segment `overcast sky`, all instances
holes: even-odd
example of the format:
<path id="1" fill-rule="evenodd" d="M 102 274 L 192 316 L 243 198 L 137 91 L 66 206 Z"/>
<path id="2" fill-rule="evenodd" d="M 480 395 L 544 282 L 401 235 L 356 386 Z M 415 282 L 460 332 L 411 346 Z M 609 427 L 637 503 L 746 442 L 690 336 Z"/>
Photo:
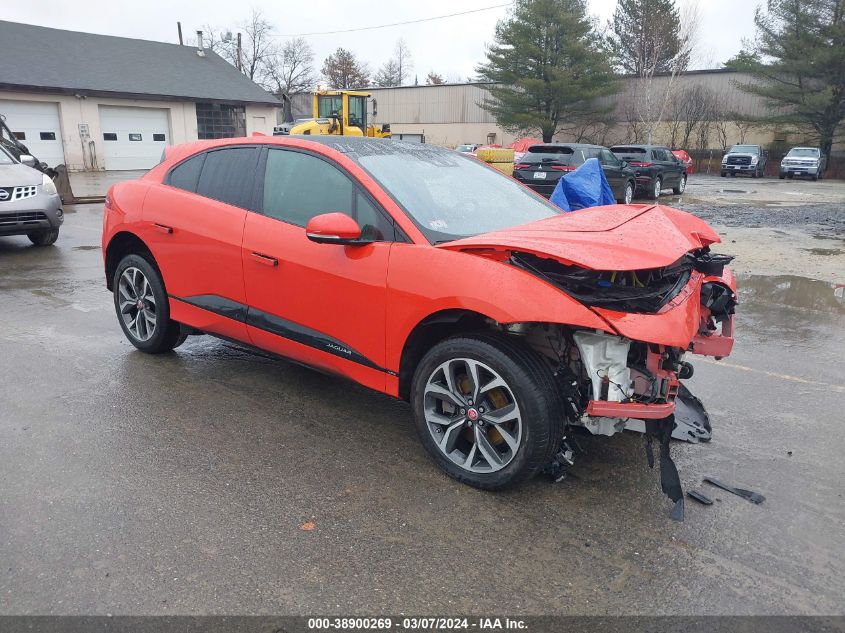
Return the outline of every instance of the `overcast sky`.
<path id="1" fill-rule="evenodd" d="M 424 2 L 405 0 L 358 0 L 351 2 L 330 0 L 319 3 L 284 0 L 258 0 L 235 2 L 227 0 L 151 0 L 124 2 L 117 0 L 84 0 L 77 2 L 62 0 L 3 0 L 2 19 L 58 28 L 178 43 L 176 21 L 181 21 L 186 38 L 205 25 L 229 28 L 235 33 L 253 7 L 261 11 L 276 28 L 280 41 L 285 35 L 363 27 L 426 18 L 502 4 L 508 0 L 428 0 Z M 307 37 L 315 52 L 318 71 L 324 58 L 339 46 L 352 50 L 375 70 L 390 55 L 398 38 L 404 38 L 412 53 L 415 73 L 423 84 L 426 73 L 433 69 L 451 81 L 467 79 L 484 55 L 485 44 L 491 42 L 496 21 L 505 16 L 507 8 L 496 8 L 486 11 L 427 22 L 359 32 Z M 702 55 L 700 66 L 717 67 L 740 49 L 741 39 L 754 34 L 753 15 L 759 0 L 748 2 L 733 0 L 700 0 Z M 610 17 L 616 4 L 615 0 L 589 0 L 590 10 L 604 22 Z"/>

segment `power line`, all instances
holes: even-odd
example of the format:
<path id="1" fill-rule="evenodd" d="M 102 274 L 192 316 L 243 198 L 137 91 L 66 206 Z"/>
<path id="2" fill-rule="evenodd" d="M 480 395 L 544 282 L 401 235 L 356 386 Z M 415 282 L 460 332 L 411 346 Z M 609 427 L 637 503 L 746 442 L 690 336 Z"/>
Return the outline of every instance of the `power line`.
<path id="1" fill-rule="evenodd" d="M 292 34 L 274 34 L 275 37 L 301 37 L 338 34 L 379 29 L 418 23 L 444 19 L 454 17 L 481 12 L 504 7 L 510 6 L 510 2 L 506 3 L 444 15 L 405 21 L 387 24 L 330 31 Z"/>

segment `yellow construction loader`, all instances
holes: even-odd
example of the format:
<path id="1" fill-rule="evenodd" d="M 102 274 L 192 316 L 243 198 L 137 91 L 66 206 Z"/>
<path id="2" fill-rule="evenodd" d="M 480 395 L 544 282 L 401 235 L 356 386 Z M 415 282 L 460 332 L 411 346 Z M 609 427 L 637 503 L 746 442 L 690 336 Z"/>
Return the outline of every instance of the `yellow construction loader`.
<path id="1" fill-rule="evenodd" d="M 299 119 L 291 123 L 279 125 L 274 128 L 274 135 L 329 135 L 362 136 L 378 138 L 387 138 L 391 136 L 390 124 L 368 125 L 367 120 L 368 111 L 367 102 L 371 95 L 367 92 L 343 90 L 324 90 L 316 92 L 313 96 L 313 119 Z M 373 100 L 373 116 L 376 116 L 376 104 Z"/>

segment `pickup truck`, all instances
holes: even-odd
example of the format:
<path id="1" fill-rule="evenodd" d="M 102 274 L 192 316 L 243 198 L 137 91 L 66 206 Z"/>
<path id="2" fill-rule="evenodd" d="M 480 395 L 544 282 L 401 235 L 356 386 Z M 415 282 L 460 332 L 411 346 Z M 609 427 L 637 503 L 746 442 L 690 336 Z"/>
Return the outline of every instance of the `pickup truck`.
<path id="1" fill-rule="evenodd" d="M 753 178 L 757 178 L 763 175 L 769 154 L 758 145 L 749 145 L 743 144 L 732 146 L 724 156 L 721 162 L 720 175 L 724 178 L 728 173 L 733 177 L 738 173 L 743 173 L 750 174 Z"/>

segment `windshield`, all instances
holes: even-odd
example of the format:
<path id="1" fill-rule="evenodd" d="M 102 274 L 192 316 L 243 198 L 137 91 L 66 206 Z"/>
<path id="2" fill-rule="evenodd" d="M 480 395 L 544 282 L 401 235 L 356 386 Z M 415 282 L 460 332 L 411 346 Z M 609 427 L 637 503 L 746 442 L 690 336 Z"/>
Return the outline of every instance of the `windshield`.
<path id="1" fill-rule="evenodd" d="M 468 144 L 464 144 L 456 147 L 456 151 L 460 152 L 464 152 L 464 153 L 473 151 L 473 146 Z"/>
<path id="2" fill-rule="evenodd" d="M 729 153 L 740 153 L 759 154 L 759 147 L 754 145 L 733 145 L 729 151 Z"/>
<path id="3" fill-rule="evenodd" d="M 805 157 L 818 158 L 820 153 L 818 149 L 806 148 L 793 148 L 788 152 L 787 157 Z"/>
<path id="4" fill-rule="evenodd" d="M 13 160 L 10 155 L 8 155 L 4 149 L 0 147 L 0 165 L 7 165 L 14 164 L 16 161 Z"/>
<path id="5" fill-rule="evenodd" d="M 531 192 L 511 178 L 469 157 L 450 151 L 423 145 L 407 145 L 392 140 L 393 150 L 362 153 L 357 160 L 405 210 L 409 216 L 433 244 L 492 231 L 551 217 L 560 213 L 560 209 Z"/>

